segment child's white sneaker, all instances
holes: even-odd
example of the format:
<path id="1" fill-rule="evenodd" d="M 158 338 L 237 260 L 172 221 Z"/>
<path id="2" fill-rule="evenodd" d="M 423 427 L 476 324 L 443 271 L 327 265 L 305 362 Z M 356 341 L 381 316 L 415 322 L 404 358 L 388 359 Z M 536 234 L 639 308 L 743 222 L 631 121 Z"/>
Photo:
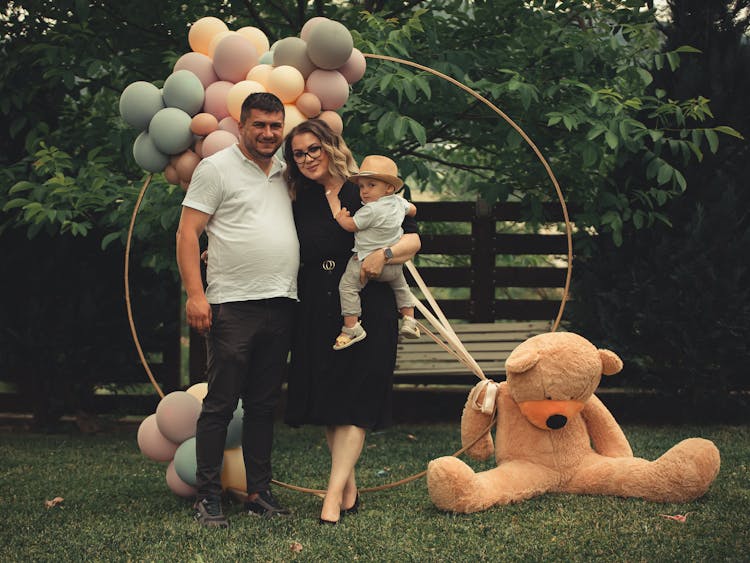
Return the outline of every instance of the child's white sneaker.
<path id="1" fill-rule="evenodd" d="M 411 339 L 415 339 L 420 338 L 420 331 L 418 327 L 416 319 L 413 317 L 408 316 L 404 316 L 401 327 L 399 332 L 403 337 Z"/>

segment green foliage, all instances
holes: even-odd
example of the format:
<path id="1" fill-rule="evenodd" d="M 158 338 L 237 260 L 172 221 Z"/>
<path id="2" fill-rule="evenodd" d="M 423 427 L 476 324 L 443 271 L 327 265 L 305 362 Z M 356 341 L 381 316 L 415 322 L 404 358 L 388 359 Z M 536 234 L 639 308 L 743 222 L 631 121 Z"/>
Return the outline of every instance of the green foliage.
<path id="1" fill-rule="evenodd" d="M 96 436 L 75 434 L 46 436 L 26 433 L 4 434 L 0 440 L 0 474 L 4 492 L 0 512 L 5 523 L 0 544 L 0 560 L 106 561 L 115 560 L 150 561 L 177 558 L 187 561 L 578 561 L 605 560 L 609 561 L 738 560 L 746 550 L 750 525 L 747 488 L 750 435 L 746 426 L 624 428 L 636 455 L 653 460 L 683 438 L 699 435 L 714 441 L 722 453 L 722 469 L 706 497 L 687 504 L 658 504 L 622 498 L 578 495 L 550 495 L 470 515 L 451 515 L 438 511 L 430 502 L 424 478 L 388 491 L 362 494 L 362 510 L 337 527 L 323 528 L 317 523 L 321 499 L 276 487 L 273 494 L 293 511 L 292 517 L 263 520 L 242 515 L 239 504 L 225 505 L 232 526 L 226 531 L 200 529 L 191 519 L 190 502 L 172 495 L 164 481 L 165 464 L 150 461 L 137 451 L 135 429 L 118 434 Z M 423 470 L 430 460 L 457 450 L 460 440 L 458 424 L 398 426 L 383 433 L 369 435 L 358 470 L 360 486 L 375 486 Z M 288 429 L 279 424 L 274 444 L 274 468 L 277 479 L 305 486 L 324 487 L 330 461 L 322 432 L 319 428 Z M 685 524 L 669 520 L 661 515 L 688 514 Z M 65 501 L 46 510 L 43 503 L 60 495 Z M 479 471 L 492 465 L 467 461 Z"/>

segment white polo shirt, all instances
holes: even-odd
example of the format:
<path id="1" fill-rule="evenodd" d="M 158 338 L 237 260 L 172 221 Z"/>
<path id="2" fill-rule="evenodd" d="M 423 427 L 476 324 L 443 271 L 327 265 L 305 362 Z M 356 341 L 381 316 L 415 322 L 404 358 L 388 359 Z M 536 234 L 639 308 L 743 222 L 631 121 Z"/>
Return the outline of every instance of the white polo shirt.
<path id="1" fill-rule="evenodd" d="M 206 227 L 209 243 L 206 296 L 210 304 L 280 297 L 298 298 L 296 282 L 299 263 L 299 245 L 293 218 L 291 201 L 283 175 L 284 164 L 274 156 L 270 175 L 266 175 L 256 163 L 244 156 L 236 144 L 202 160 L 196 168 L 182 205 L 211 215 Z"/>

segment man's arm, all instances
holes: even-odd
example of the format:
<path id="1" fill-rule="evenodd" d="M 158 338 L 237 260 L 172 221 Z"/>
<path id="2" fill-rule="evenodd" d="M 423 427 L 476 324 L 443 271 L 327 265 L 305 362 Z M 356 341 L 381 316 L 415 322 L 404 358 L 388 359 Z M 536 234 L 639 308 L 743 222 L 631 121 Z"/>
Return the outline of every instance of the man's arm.
<path id="1" fill-rule="evenodd" d="M 394 257 L 387 263 L 396 264 L 403 264 L 410 260 L 414 257 L 421 247 L 421 241 L 418 233 L 405 233 L 398 242 L 390 247 Z M 371 253 L 362 261 L 360 273 L 360 280 L 364 284 L 368 278 L 377 278 L 380 274 L 386 262 L 384 248 Z"/>
<path id="2" fill-rule="evenodd" d="M 205 295 L 200 269 L 200 253 L 199 238 L 207 225 L 210 215 L 188 207 L 183 206 L 180 221 L 176 235 L 176 257 L 183 285 L 187 293 L 186 310 L 188 324 L 202 334 L 210 330 L 212 318 L 211 309 Z"/>

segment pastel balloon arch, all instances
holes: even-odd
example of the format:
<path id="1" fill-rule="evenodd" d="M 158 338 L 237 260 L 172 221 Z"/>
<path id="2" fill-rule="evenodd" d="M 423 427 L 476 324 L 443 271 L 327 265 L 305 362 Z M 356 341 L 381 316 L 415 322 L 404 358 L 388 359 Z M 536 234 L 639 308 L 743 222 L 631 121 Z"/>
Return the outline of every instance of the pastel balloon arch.
<path id="1" fill-rule="evenodd" d="M 553 186 L 563 214 L 567 244 L 567 266 L 564 286 L 558 312 L 551 328 L 553 332 L 557 330 L 561 321 L 568 298 L 572 271 L 572 228 L 565 200 L 559 184 L 549 164 L 539 149 L 524 131 L 507 115 L 501 109 L 474 90 L 457 80 L 432 68 L 407 60 L 382 54 L 362 53 L 363 58 L 381 60 L 412 67 L 431 74 L 454 85 L 484 104 L 511 126 L 524 140 L 534 153 L 544 168 Z M 437 343 L 444 347 L 481 379 L 487 380 L 482 371 L 458 339 L 412 263 L 407 264 L 435 314 L 421 304 L 418 305 L 419 309 L 447 342 L 447 346 L 429 330 L 426 331 Z M 142 349 L 134 320 L 130 291 L 130 278 L 129 274 L 133 232 L 140 207 L 151 181 L 152 173 L 146 179 L 139 193 L 132 213 L 126 241 L 124 272 L 124 284 L 127 314 L 132 337 L 140 360 L 155 391 L 164 401 L 165 395 L 155 378 Z M 165 440 L 152 415 L 145 420 L 139 432 L 139 445 L 141 445 L 141 432 L 145 436 L 152 436 L 151 443 L 164 444 L 162 450 L 151 455 L 147 450 L 149 442 L 144 438 L 145 449 L 141 447 L 144 454 L 159 461 L 165 461 L 176 453 L 173 448 L 179 449 L 173 441 Z M 178 458 L 174 458 L 167 471 L 167 483 L 174 492 L 183 496 L 194 494 L 194 489 L 176 475 L 174 465 Z M 418 479 L 425 475 L 426 470 L 403 479 L 375 487 L 359 489 L 362 493 L 388 489 Z M 275 484 L 293 490 L 322 496 L 326 491 L 289 484 L 274 480 Z M 183 92 L 190 89 L 184 84 L 190 84 L 193 79 L 182 76 L 179 90 Z M 200 391 L 189 389 L 187 395 L 197 396 L 201 400 L 206 391 L 204 386 Z M 295 75 L 291 72 L 280 79 L 285 86 L 294 81 Z M 234 459 L 233 465 L 241 465 L 241 456 L 237 456 L 235 450 L 226 450 L 232 454 L 229 459 Z M 174 400 L 189 401 L 191 409 L 195 409 L 191 397 L 166 397 Z M 472 446 L 473 442 L 451 455 L 458 456 Z M 190 157 L 189 166 L 195 167 L 197 163 L 196 158 Z M 494 424 L 494 416 L 486 431 L 490 430 Z M 166 163 L 158 162 L 157 166 L 166 167 Z M 242 91 L 243 98 L 251 92 Z M 477 436 L 477 440 L 487 432 L 484 431 Z M 305 93 L 296 92 L 298 99 Z M 314 110 L 320 111 L 313 100 Z M 198 416 L 193 412 L 191 420 Z M 170 450 L 165 456 L 164 449 Z M 182 443 L 182 448 L 190 442 Z M 300 86 L 292 86 L 293 90 Z M 134 145 L 134 155 L 137 150 Z"/>

